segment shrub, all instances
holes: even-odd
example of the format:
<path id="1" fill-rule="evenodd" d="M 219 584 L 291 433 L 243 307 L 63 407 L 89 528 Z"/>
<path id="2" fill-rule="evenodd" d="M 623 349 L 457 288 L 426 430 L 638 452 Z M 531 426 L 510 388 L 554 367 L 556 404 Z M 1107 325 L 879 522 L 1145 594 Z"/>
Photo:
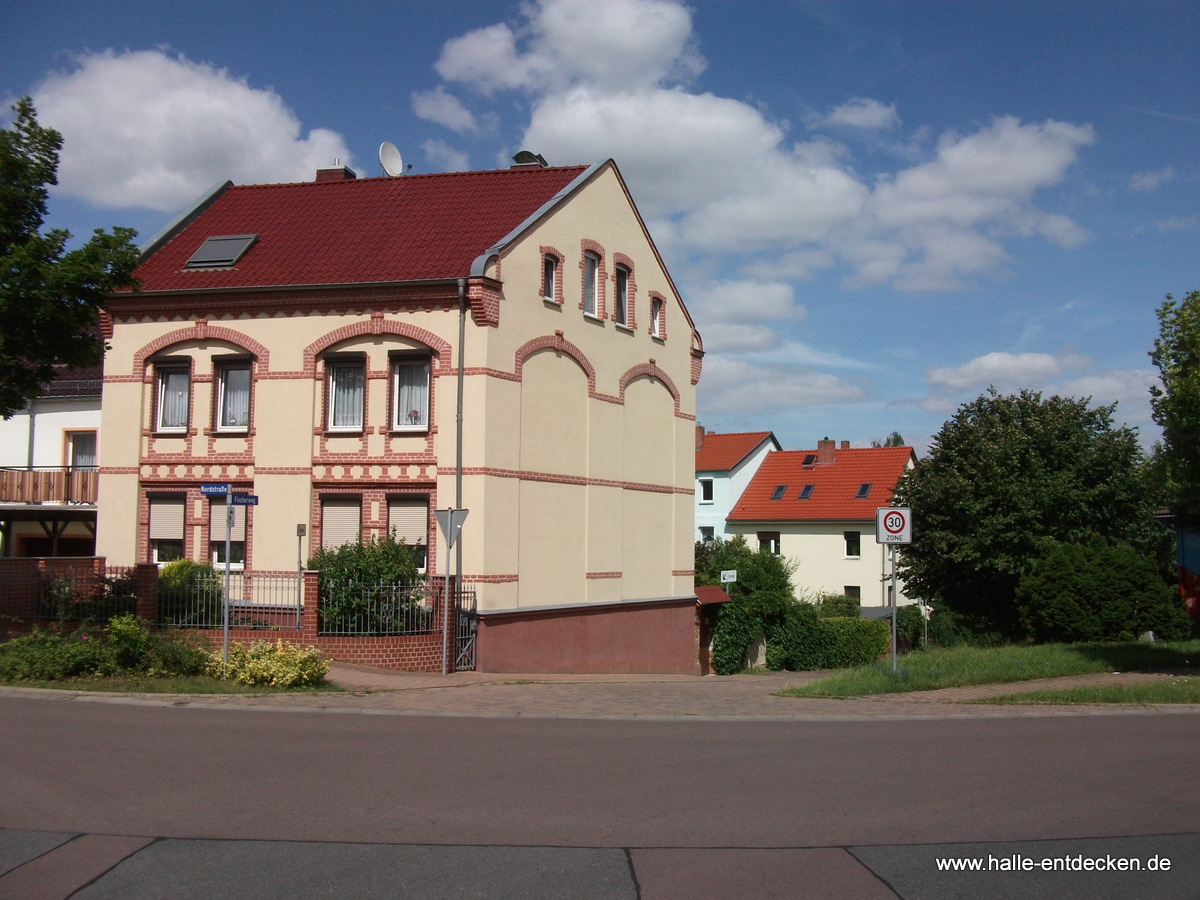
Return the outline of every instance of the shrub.
<path id="1" fill-rule="evenodd" d="M 919 648 L 923 645 L 925 633 L 925 620 L 919 605 L 911 604 L 897 608 L 897 652 L 906 653 Z"/>
<path id="2" fill-rule="evenodd" d="M 105 629 L 86 627 L 67 633 L 40 631 L 0 644 L 0 681 L 57 681 L 80 677 L 105 677 L 131 673 L 142 673 L 156 677 L 197 675 L 203 673 L 208 654 L 205 650 L 175 634 L 150 632 L 142 621 L 130 614 L 115 617 Z"/>
<path id="3" fill-rule="evenodd" d="M 185 559 L 178 559 L 166 564 L 158 572 L 158 599 L 161 622 L 175 626 L 212 626 L 221 624 L 223 615 L 223 577 L 210 565 Z"/>
<path id="4" fill-rule="evenodd" d="M 418 582 L 417 560 L 423 549 L 396 541 L 390 534 L 364 543 L 346 544 L 333 549 L 321 549 L 309 559 L 308 567 L 319 572 L 320 609 L 323 627 L 333 627 L 340 631 L 353 630 L 361 633 L 402 634 L 408 627 L 423 631 L 429 624 L 421 604 L 426 599 L 425 586 Z M 400 585 L 412 586 L 410 590 L 396 590 Z"/>
<path id="5" fill-rule="evenodd" d="M 717 622 L 714 632 L 711 664 L 714 672 L 720 675 L 732 675 L 746 668 L 749 646 L 763 631 L 762 619 L 748 611 L 742 602 L 735 600 L 722 605 L 718 613 Z"/>
<path id="6" fill-rule="evenodd" d="M 861 612 L 861 599 L 842 594 L 822 594 L 815 604 L 817 615 L 820 618 L 845 617 L 858 618 Z"/>
<path id="7" fill-rule="evenodd" d="M 317 648 L 283 644 L 281 640 L 276 643 L 262 641 L 253 643 L 247 647 L 238 643 L 231 644 L 229 648 L 228 668 L 224 668 L 222 651 L 213 651 L 209 656 L 207 670 L 212 676 L 221 677 L 223 669 L 228 677 L 248 685 L 263 685 L 275 687 L 292 687 L 322 684 L 328 672 L 329 662 Z"/>
<path id="8" fill-rule="evenodd" d="M 811 604 L 795 603 L 783 618 L 769 629 L 767 655 L 769 667 L 803 671 L 853 667 L 876 661 L 888 650 L 889 625 L 886 621 L 843 617 L 818 618 L 816 609 Z"/>
<path id="9" fill-rule="evenodd" d="M 1017 603 L 1024 629 L 1037 642 L 1128 641 L 1149 630 L 1159 638 L 1169 640 L 1186 638 L 1189 628 L 1186 612 L 1176 593 L 1163 581 L 1154 562 L 1129 545 L 1109 542 L 1097 535 L 1085 544 L 1044 541 L 1041 555 L 1019 581 Z"/>

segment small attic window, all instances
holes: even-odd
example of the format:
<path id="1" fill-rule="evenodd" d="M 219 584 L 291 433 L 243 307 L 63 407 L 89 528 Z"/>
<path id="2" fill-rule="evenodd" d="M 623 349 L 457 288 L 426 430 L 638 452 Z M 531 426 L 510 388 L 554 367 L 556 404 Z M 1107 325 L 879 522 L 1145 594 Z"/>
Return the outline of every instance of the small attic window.
<path id="1" fill-rule="evenodd" d="M 799 500 L 806 500 L 810 498 L 813 492 L 815 485 L 811 483 L 804 485 L 798 497 Z"/>
<path id="2" fill-rule="evenodd" d="M 185 267 L 190 269 L 231 267 L 244 255 L 257 238 L 255 234 L 244 235 L 210 236 L 188 260 Z"/>
<path id="3" fill-rule="evenodd" d="M 871 489 L 872 485 L 871 483 L 862 483 L 858 489 L 855 499 L 863 499 L 867 498 Z"/>
<path id="4" fill-rule="evenodd" d="M 807 454 L 804 458 L 802 464 L 805 468 L 811 466 L 815 463 L 816 458 L 816 454 Z"/>
<path id="5" fill-rule="evenodd" d="M 782 499 L 786 491 L 786 485 L 778 485 L 775 489 L 770 499 L 773 500 L 778 500 Z"/>

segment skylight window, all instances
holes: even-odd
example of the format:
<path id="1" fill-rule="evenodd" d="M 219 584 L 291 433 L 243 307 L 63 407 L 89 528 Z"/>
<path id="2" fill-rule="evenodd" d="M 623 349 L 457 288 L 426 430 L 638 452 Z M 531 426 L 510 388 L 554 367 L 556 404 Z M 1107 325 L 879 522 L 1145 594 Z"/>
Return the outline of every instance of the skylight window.
<path id="1" fill-rule="evenodd" d="M 773 500 L 778 500 L 782 499 L 786 491 L 786 485 L 778 485 L 775 489 L 770 499 Z"/>
<path id="2" fill-rule="evenodd" d="M 815 485 L 811 483 L 804 485 L 798 497 L 801 500 L 806 500 L 810 498 L 813 492 Z"/>
<path id="3" fill-rule="evenodd" d="M 856 499 L 863 499 L 867 498 L 871 489 L 872 485 L 871 483 L 862 483 L 859 488 L 856 495 Z"/>
<path id="4" fill-rule="evenodd" d="M 808 454 L 804 457 L 802 465 L 806 467 L 813 465 L 816 459 L 816 454 Z"/>
<path id="5" fill-rule="evenodd" d="M 210 236 L 189 259 L 185 267 L 191 269 L 204 268 L 227 268 L 237 263 L 255 241 L 257 234 L 244 235 Z"/>

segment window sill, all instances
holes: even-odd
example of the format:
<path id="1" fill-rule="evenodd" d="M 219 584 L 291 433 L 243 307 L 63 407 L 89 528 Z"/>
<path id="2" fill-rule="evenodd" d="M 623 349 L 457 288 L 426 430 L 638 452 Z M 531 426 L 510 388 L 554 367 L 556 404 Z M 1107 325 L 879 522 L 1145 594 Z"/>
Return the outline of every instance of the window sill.
<path id="1" fill-rule="evenodd" d="M 631 325 L 625 324 L 620 322 L 616 322 L 615 324 L 617 328 L 624 332 L 631 334 L 635 334 L 636 332 L 635 327 Z"/>
<path id="2" fill-rule="evenodd" d="M 324 435 L 331 437 L 360 437 L 365 433 L 362 427 L 351 428 L 339 429 L 325 428 Z"/>
<path id="3" fill-rule="evenodd" d="M 601 317 L 595 314 L 584 311 L 583 315 L 585 319 L 601 325 L 605 324 L 605 320 Z"/>
<path id="4" fill-rule="evenodd" d="M 211 434 L 216 437 L 244 437 L 249 435 L 250 431 L 249 427 L 243 427 L 241 428 L 221 428 L 214 430 Z"/>
<path id="5" fill-rule="evenodd" d="M 426 424 L 423 425 L 405 426 L 394 426 L 390 429 L 389 434 L 394 435 L 410 435 L 427 434 L 429 431 L 429 426 Z"/>
<path id="6" fill-rule="evenodd" d="M 158 437 L 186 437 L 189 432 L 187 426 L 180 428 L 159 428 L 152 430 L 151 435 Z"/>

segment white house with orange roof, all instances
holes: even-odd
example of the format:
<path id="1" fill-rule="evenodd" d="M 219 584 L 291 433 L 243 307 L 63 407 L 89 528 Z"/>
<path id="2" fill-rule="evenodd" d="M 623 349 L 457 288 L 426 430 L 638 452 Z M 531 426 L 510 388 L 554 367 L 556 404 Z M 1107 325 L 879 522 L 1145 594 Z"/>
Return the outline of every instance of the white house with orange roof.
<path id="1" fill-rule="evenodd" d="M 844 594 L 859 598 L 864 607 L 889 605 L 891 586 L 887 548 L 875 542 L 876 509 L 890 506 L 894 489 L 902 475 L 916 462 L 912 447 L 851 448 L 845 440 L 838 447 L 833 440 L 823 439 L 815 450 L 769 453 L 728 515 L 729 532 L 745 535 L 752 547 L 763 548 L 782 555 L 797 565 L 792 580 L 798 597 L 814 598 L 821 594 Z M 898 603 L 910 602 L 900 585 Z"/>
<path id="2" fill-rule="evenodd" d="M 696 541 L 709 541 L 715 538 L 728 539 L 731 535 L 727 528 L 727 516 L 759 467 L 770 452 L 782 450 L 772 431 L 721 434 L 706 432 L 702 425 L 697 425 L 695 462 L 696 476 L 695 507 Z"/>
<path id="3" fill-rule="evenodd" d="M 449 570 L 479 597 L 478 667 L 495 671 L 697 671 L 693 580 L 695 391 L 703 353 L 699 335 L 613 160 L 590 166 L 517 165 L 505 170 L 360 179 L 343 166 L 319 171 L 312 183 L 219 187 L 145 248 L 137 289 L 110 300 L 103 392 L 97 552 L 116 564 L 186 558 L 224 563 L 224 534 L 200 485 L 221 481 L 260 499 L 238 517 L 229 562 L 247 572 L 295 571 L 298 526 L 304 526 L 303 553 L 390 532 L 428 547 L 428 572 L 442 574 L 448 552 L 433 519 L 435 509 L 469 509 Z"/>

